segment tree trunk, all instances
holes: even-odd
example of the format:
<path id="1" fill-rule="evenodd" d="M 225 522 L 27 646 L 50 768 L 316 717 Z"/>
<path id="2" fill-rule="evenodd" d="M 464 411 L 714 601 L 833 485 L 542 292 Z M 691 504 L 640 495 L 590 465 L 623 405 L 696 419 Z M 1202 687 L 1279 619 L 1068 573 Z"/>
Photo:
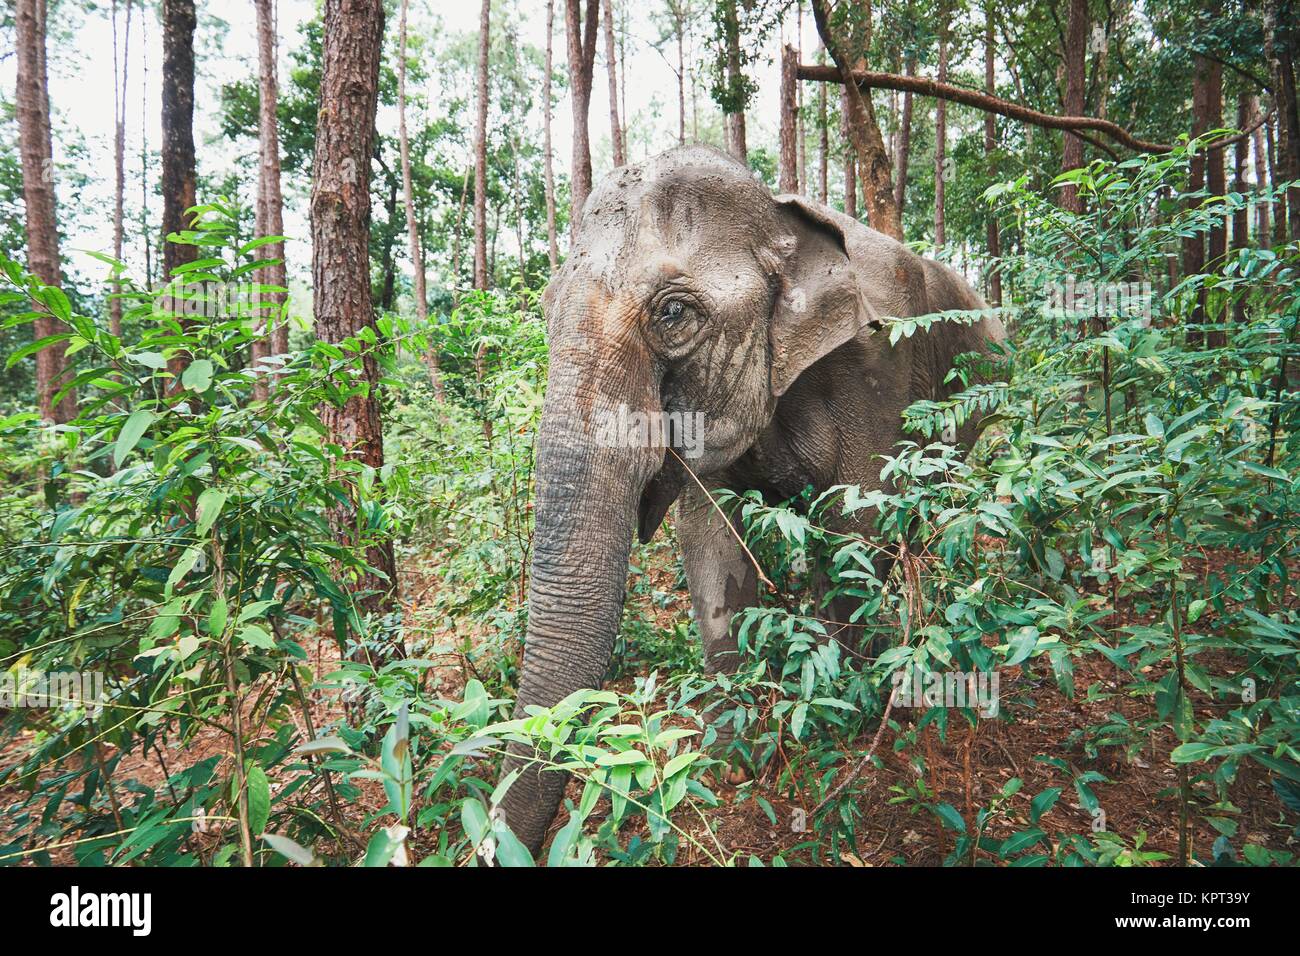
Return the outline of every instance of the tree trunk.
<path id="1" fill-rule="evenodd" d="M 673 11 L 675 27 L 677 54 L 677 67 L 679 114 L 679 145 L 685 145 L 686 140 L 685 131 L 686 123 L 685 86 L 686 80 L 685 73 L 684 40 L 685 31 L 684 12 L 680 7 L 674 7 Z"/>
<path id="2" fill-rule="evenodd" d="M 15 10 L 17 58 L 17 83 L 15 103 L 19 132 L 28 251 L 28 270 L 47 286 L 62 286 L 62 279 L 57 220 L 46 60 L 46 0 L 18 0 Z M 53 399 L 69 373 L 63 341 L 42 348 L 36 355 L 38 400 L 41 417 L 49 422 L 64 423 L 76 417 L 76 394 L 70 390 L 57 404 Z M 32 305 L 41 315 L 33 322 L 36 341 L 65 331 L 62 323 L 40 305 Z"/>
<path id="3" fill-rule="evenodd" d="M 1063 51 L 1065 88 L 1063 98 L 1063 111 L 1068 116 L 1082 116 L 1085 108 L 1086 77 L 1085 73 L 1089 20 L 1087 0 L 1070 0 L 1069 12 Z M 1083 166 L 1083 140 L 1075 134 L 1067 132 L 1063 136 L 1061 172 L 1066 172 Z M 1063 209 L 1079 214 L 1084 210 L 1076 185 L 1068 184 L 1061 189 L 1060 204 Z"/>
<path id="4" fill-rule="evenodd" d="M 913 110 L 913 93 L 904 90 L 902 102 L 902 115 L 897 143 L 895 190 L 895 204 L 899 210 L 900 218 L 905 207 L 906 190 L 910 151 Z M 916 57 L 909 53 L 905 60 L 905 75 L 915 77 L 916 67 Z"/>
<path id="5" fill-rule="evenodd" d="M 1223 128 L 1223 81 L 1222 64 L 1210 60 L 1206 65 L 1208 78 L 1207 105 L 1208 110 L 1202 127 L 1203 131 Z M 1227 221 L 1220 214 L 1206 235 L 1206 270 L 1217 273 L 1222 270 L 1227 255 Z M 1223 146 L 1215 146 L 1206 151 L 1206 187 L 1211 197 L 1223 197 L 1226 192 L 1225 167 L 1225 150 Z M 1227 341 L 1223 330 L 1213 330 L 1207 334 L 1206 342 L 1208 347 L 1220 347 Z M 1226 317 L 1221 306 L 1213 315 L 1208 316 L 1210 322 L 1221 325 Z"/>
<path id="6" fill-rule="evenodd" d="M 818 87 L 819 166 L 819 187 L 818 200 L 824 204 L 828 202 L 828 170 L 829 148 L 829 133 L 826 84 L 820 83 Z M 819 63 L 824 62 L 824 44 L 818 56 Z"/>
<path id="7" fill-rule="evenodd" d="M 853 135 L 849 127 L 851 111 L 847 85 L 841 92 L 841 134 L 844 149 L 843 166 L 844 194 L 843 210 L 846 215 L 854 219 L 858 218 L 857 189 L 857 159 L 852 141 Z"/>
<path id="8" fill-rule="evenodd" d="M 559 258 L 557 234 L 552 135 L 552 96 L 554 0 L 547 0 L 546 25 L 547 33 L 542 94 L 543 107 L 544 147 L 544 182 L 549 264 L 552 274 L 558 268 Z"/>
<path id="9" fill-rule="evenodd" d="M 428 326 L 427 289 L 425 267 L 415 209 L 406 106 L 408 0 L 401 0 L 399 23 L 399 65 L 398 86 L 399 144 L 409 251 L 413 267 L 413 292 L 417 322 L 422 330 Z M 436 400 L 440 402 L 444 399 L 436 343 L 432 343 L 424 354 Z"/>
<path id="10" fill-rule="evenodd" d="M 163 281 L 170 281 L 175 269 L 198 258 L 197 246 L 168 242 L 167 237 L 186 228 L 185 211 L 196 205 L 196 163 L 193 133 L 194 56 L 193 41 L 196 19 L 194 0 L 162 0 L 164 54 L 163 58 L 161 171 L 163 202 L 162 225 Z M 179 378 L 190 360 L 187 354 L 179 352 L 168 361 L 168 368 L 179 383 Z"/>
<path id="11" fill-rule="evenodd" d="M 934 241 L 936 248 L 942 249 L 946 243 L 945 220 L 945 178 L 947 129 L 946 114 L 946 102 L 940 98 L 935 105 L 936 114 L 934 164 L 934 188 L 935 196 L 934 219 Z M 938 14 L 938 59 L 937 82 L 947 83 L 949 14 L 947 3 L 940 3 Z"/>
<path id="12" fill-rule="evenodd" d="M 129 43 L 132 8 L 132 0 L 126 0 L 125 13 L 125 25 L 119 63 L 117 0 L 113 0 L 111 13 L 113 26 L 115 129 L 114 143 L 115 183 L 113 235 L 113 258 L 120 263 L 123 255 L 124 237 L 125 154 L 125 138 L 127 105 L 126 94 L 129 60 Z M 114 296 L 110 301 L 110 331 L 120 339 L 122 335 L 122 300 L 115 295 L 120 292 L 120 281 L 114 281 Z"/>
<path id="13" fill-rule="evenodd" d="M 281 184 L 281 166 L 278 135 L 278 86 L 276 60 L 277 42 L 275 0 L 255 0 L 258 33 L 260 105 L 259 114 L 259 150 L 260 166 L 255 237 L 282 236 L 284 232 Z M 261 354 L 282 355 L 288 351 L 288 328 L 281 315 L 285 294 L 277 292 L 259 296 L 272 304 L 268 314 L 269 326 L 261 343 Z M 283 242 L 275 242 L 259 248 L 257 255 L 277 261 L 260 271 L 262 280 L 267 285 L 285 288 L 287 281 Z M 259 375 L 256 387 L 262 398 L 266 397 L 266 381 Z"/>
<path id="14" fill-rule="evenodd" d="M 489 274 L 487 252 L 487 220 L 486 216 L 487 184 L 486 171 L 490 25 L 490 12 L 491 0 L 482 0 L 481 6 L 476 81 L 476 119 L 474 147 L 474 288 L 478 290 L 488 290 Z"/>
<path id="15" fill-rule="evenodd" d="M 797 52 L 792 46 L 786 45 L 782 48 L 781 69 L 779 141 L 780 147 L 780 171 L 779 188 L 781 192 L 789 193 L 798 192 L 797 161 L 797 97 L 795 72 L 797 65 Z"/>
<path id="16" fill-rule="evenodd" d="M 592 186 L 592 173 L 588 125 L 589 111 L 599 12 L 599 0 L 587 0 L 585 22 L 582 17 L 581 0 L 566 0 L 566 41 L 569 67 L 573 122 L 572 143 L 570 232 L 571 237 L 575 235 L 580 224 L 583 208 Z"/>
<path id="17" fill-rule="evenodd" d="M 723 10 L 725 43 L 725 68 L 728 93 L 724 112 L 728 137 L 727 146 L 729 152 L 743 163 L 748 163 L 744 80 L 740 50 L 740 28 L 736 5 L 737 0 L 723 0 L 724 6 Z"/>
<path id="18" fill-rule="evenodd" d="M 1192 137 L 1198 137 L 1208 130 L 1206 123 L 1210 112 L 1209 100 L 1211 63 L 1204 57 L 1196 53 L 1193 58 L 1192 93 Z M 1183 238 L 1182 263 L 1184 276 L 1199 275 L 1205 271 L 1206 259 L 1205 233 L 1197 232 Z M 1190 315 L 1190 323 L 1193 327 L 1187 331 L 1187 344 L 1199 347 L 1205 339 L 1201 327 L 1205 321 L 1205 294 L 1203 290 L 1198 293 Z M 1200 148 L 1190 160 L 1188 190 L 1194 193 L 1206 187 L 1206 152 Z M 1191 200 L 1197 204 L 1201 200 Z"/>
<path id="19" fill-rule="evenodd" d="M 1265 142 L 1265 124 L 1261 124 L 1253 131 L 1253 150 L 1255 189 L 1259 194 L 1266 188 L 1267 178 Z M 1257 240 L 1260 247 L 1267 247 L 1270 242 L 1270 204 L 1257 197 L 1255 203 Z M 1252 117 L 1258 117 L 1261 108 L 1258 97 L 1251 97 Z"/>
<path id="20" fill-rule="evenodd" d="M 1294 53 L 1296 11 L 1288 0 L 1272 0 L 1264 6 L 1264 49 L 1269 65 L 1277 114 L 1277 132 L 1275 148 L 1276 182 L 1293 182 L 1300 178 L 1300 105 L 1298 105 Z M 1300 239 L 1300 186 L 1289 189 L 1275 211 L 1275 234 L 1280 241 Z M 1286 225 L 1282 223 L 1285 210 Z"/>
<path id="21" fill-rule="evenodd" d="M 626 157 L 623 128 L 620 123 L 618 104 L 617 59 L 615 43 L 612 0 L 603 0 L 604 36 L 605 53 L 609 90 L 609 101 L 613 165 L 616 169 L 626 164 Z"/>
<path id="22" fill-rule="evenodd" d="M 797 179 L 797 189 L 806 196 L 810 193 L 807 170 L 807 148 L 805 124 L 803 86 L 796 78 L 796 100 L 798 155 L 799 173 Z M 797 37 L 795 51 L 795 65 L 802 59 L 802 0 L 797 0 L 796 11 Z"/>
<path id="23" fill-rule="evenodd" d="M 999 224 L 996 216 L 990 209 L 987 213 L 986 242 L 990 265 L 988 288 L 988 299 L 992 306 L 999 307 L 1002 303 L 1002 289 L 1000 265 L 1000 243 Z M 991 96 L 995 94 L 995 57 L 994 9 L 992 0 L 985 0 L 985 32 L 984 36 L 985 72 L 985 91 Z M 993 172 L 995 165 L 996 141 L 996 120 L 994 114 L 986 112 L 984 122 L 984 143 L 987 168 Z"/>
<path id="24" fill-rule="evenodd" d="M 1246 174 L 1251 143 L 1249 137 L 1243 137 L 1235 144 L 1233 191 L 1244 199 L 1248 192 Z M 1250 208 L 1244 201 L 1234 212 L 1232 220 L 1232 247 L 1235 252 L 1249 248 Z M 1247 91 L 1238 93 L 1237 116 L 1237 127 L 1244 131 L 1253 119 L 1251 96 Z M 1234 303 L 1234 322 L 1240 324 L 1245 322 L 1246 297 L 1244 292 L 1238 295 Z"/>
<path id="25" fill-rule="evenodd" d="M 311 212 L 315 329 L 318 340 L 334 344 L 376 326 L 370 295 L 369 256 L 371 162 L 375 144 L 375 123 L 384 16 L 382 0 L 325 0 L 323 12 L 323 47 L 319 118 L 314 155 Z M 380 414 L 378 365 L 371 353 L 360 360 L 360 381 L 366 391 L 351 396 L 341 408 L 328 403 L 319 410 L 330 442 L 343 448 L 346 454 L 379 471 L 384 463 L 382 418 Z M 384 576 L 368 573 L 349 585 L 360 607 L 375 615 L 395 610 L 397 583 L 392 542 L 385 539 L 368 548 L 366 560 Z M 335 530 L 345 547 L 358 540 L 361 521 L 353 502 L 330 513 Z"/>
<path id="26" fill-rule="evenodd" d="M 899 209 L 894 200 L 890 158 L 886 152 L 869 95 L 864 96 L 853 79 L 852 69 L 846 57 L 838 48 L 830 32 L 826 0 L 813 0 L 813 10 L 822 41 L 838 70 L 848 95 L 850 133 L 863 182 L 863 190 L 869 223 L 876 230 L 901 241 L 903 237 Z"/>

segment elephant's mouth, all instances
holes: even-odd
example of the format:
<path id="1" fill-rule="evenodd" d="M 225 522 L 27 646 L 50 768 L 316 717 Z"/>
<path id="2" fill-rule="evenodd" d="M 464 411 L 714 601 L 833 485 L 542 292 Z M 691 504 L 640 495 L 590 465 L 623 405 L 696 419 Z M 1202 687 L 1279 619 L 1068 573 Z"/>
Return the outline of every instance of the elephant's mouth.
<path id="1" fill-rule="evenodd" d="M 662 467 L 650 480 L 642 493 L 638 507 L 638 536 L 641 543 L 648 543 L 661 524 L 668 510 L 679 495 L 688 477 L 680 458 L 670 449 L 666 449 Z"/>

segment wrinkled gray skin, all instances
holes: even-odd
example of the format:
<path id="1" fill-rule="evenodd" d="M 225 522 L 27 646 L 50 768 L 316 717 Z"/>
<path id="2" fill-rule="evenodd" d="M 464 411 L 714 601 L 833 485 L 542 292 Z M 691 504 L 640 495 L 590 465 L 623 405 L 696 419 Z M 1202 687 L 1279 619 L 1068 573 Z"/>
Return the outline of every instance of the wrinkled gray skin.
<path id="1" fill-rule="evenodd" d="M 660 447 L 609 447 L 597 436 L 603 417 L 630 410 L 704 412 L 704 454 L 687 462 L 708 488 L 759 489 L 776 500 L 846 482 L 878 489 L 881 461 L 903 437 L 899 416 L 912 401 L 948 394 L 942 383 L 955 354 L 981 349 L 1004 334 L 995 317 L 974 326 L 944 325 L 889 346 L 879 318 L 986 306 L 953 271 L 818 203 L 793 195 L 774 196 L 734 159 L 706 147 L 682 147 L 610 174 L 589 197 L 572 251 L 542 300 L 550 343 L 549 377 L 538 447 L 536 525 L 526 646 L 517 707 L 553 705 L 577 689 L 598 687 L 607 670 L 623 606 L 633 534 L 649 540 L 675 501 L 677 529 L 709 672 L 730 671 L 737 661 L 731 617 L 757 600 L 755 571 L 730 530 L 674 456 Z M 561 799 L 565 776 L 526 769 L 504 798 L 505 821 L 532 852 L 539 851 Z M 846 621 L 849 608 L 834 608 L 833 620 Z"/>

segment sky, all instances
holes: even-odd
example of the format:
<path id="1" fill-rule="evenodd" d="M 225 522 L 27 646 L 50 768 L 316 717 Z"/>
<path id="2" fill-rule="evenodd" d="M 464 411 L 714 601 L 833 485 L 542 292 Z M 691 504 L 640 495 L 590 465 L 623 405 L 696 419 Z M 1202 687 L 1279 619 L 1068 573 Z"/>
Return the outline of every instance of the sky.
<path id="1" fill-rule="evenodd" d="M 55 115 L 55 169 L 74 167 L 89 180 L 75 204 L 68 183 L 60 182 L 60 220 L 66 232 L 65 256 L 72 271 L 89 278 L 105 270 L 81 250 L 111 252 L 112 230 L 114 95 L 113 29 L 107 1 L 93 11 L 71 2 L 58 5 L 49 25 L 50 96 Z M 251 140 L 236 144 L 221 137 L 218 125 L 220 86 L 235 79 L 256 76 L 257 53 L 252 0 L 199 0 L 195 128 L 200 173 L 208 175 L 232 168 L 241 154 L 253 154 L 257 145 Z M 644 121 L 656 113 L 648 143 L 634 142 L 629 149 L 633 162 L 677 144 L 677 87 L 673 70 L 648 39 L 658 34 L 649 13 L 659 5 L 632 2 L 626 68 L 628 113 Z M 143 18 L 136 4 L 131 23 L 127 90 L 127 211 L 139 210 L 141 135 L 155 151 L 160 141 L 161 29 L 153 17 Z M 759 86 L 748 116 L 750 144 L 774 142 L 780 77 L 776 56 L 781 38 L 774 35 L 750 73 Z M 473 0 L 411 0 L 411 30 L 430 31 L 438 24 L 448 32 L 477 33 L 480 9 Z M 602 36 L 598 48 L 589 119 L 596 180 L 610 169 L 609 111 Z M 288 203 L 285 228 L 292 240 L 287 253 L 291 275 L 310 275 L 310 253 L 305 213 L 308 184 L 284 177 Z M 315 14 L 316 0 L 278 0 L 278 58 L 281 83 L 288 76 L 289 52 L 298 42 L 300 25 Z M 568 95 L 558 101 L 552 120 L 556 170 L 568 172 L 572 127 Z M 524 17 L 519 27 L 521 41 L 545 47 L 545 0 L 513 0 Z M 554 51 L 558 69 L 565 65 L 563 0 L 557 0 Z M 15 56 L 0 58 L 0 89 L 14 90 Z M 143 274 L 143 254 L 130 246 L 130 229 L 125 257 L 133 275 Z M 381 130 L 396 131 L 396 110 L 382 110 L 377 121 Z M 60 129 L 75 128 L 86 149 L 84 160 Z M 441 93 L 432 70 L 427 96 L 435 111 Z M 815 28 L 804 18 L 804 49 L 816 46 Z M 386 26 L 389 37 L 396 38 L 396 16 Z M 700 89 L 701 109 L 708 101 L 707 89 Z M 126 30 L 120 13 L 119 32 Z"/>

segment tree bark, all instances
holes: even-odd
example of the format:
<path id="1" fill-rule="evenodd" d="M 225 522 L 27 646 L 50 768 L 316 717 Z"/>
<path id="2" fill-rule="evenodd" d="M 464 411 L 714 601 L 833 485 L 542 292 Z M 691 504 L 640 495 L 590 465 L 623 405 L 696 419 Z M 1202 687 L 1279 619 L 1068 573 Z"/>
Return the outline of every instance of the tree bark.
<path id="1" fill-rule="evenodd" d="M 826 84 L 819 82 L 818 87 L 819 166 L 819 187 L 818 198 L 824 205 L 828 200 L 829 125 L 828 125 Z M 819 54 L 819 65 L 824 59 L 824 44 L 822 50 Z"/>
<path id="2" fill-rule="evenodd" d="M 1264 9 L 1264 51 L 1270 68 L 1277 119 L 1277 130 L 1275 148 L 1275 182 L 1293 182 L 1300 178 L 1300 108 L 1298 104 L 1294 53 L 1296 12 L 1290 0 L 1269 0 Z M 1274 211 L 1275 233 L 1279 241 L 1300 239 L 1300 186 L 1289 189 Z"/>
<path id="3" fill-rule="evenodd" d="M 1265 131 L 1262 123 L 1256 126 L 1252 134 L 1253 140 L 1253 153 L 1255 192 L 1261 192 L 1266 188 L 1267 180 L 1265 137 Z M 1257 197 L 1254 202 L 1256 218 L 1257 243 L 1262 247 L 1269 245 L 1271 227 L 1270 204 Z M 1260 102 L 1257 96 L 1252 96 L 1251 101 L 1252 117 L 1257 119 L 1261 110 Z"/>
<path id="4" fill-rule="evenodd" d="M 255 0 L 259 53 L 259 152 L 260 166 L 255 237 L 282 236 L 284 232 L 281 181 L 281 165 L 278 135 L 278 87 L 276 57 L 277 38 L 275 0 Z M 282 355 L 288 351 L 288 329 L 281 315 L 285 294 L 277 292 L 261 295 L 261 299 L 270 303 L 269 326 L 261 343 L 260 353 Z M 277 261 L 260 270 L 264 284 L 285 288 L 287 281 L 283 242 L 274 242 L 259 248 L 257 255 Z M 266 380 L 259 375 L 256 387 L 261 398 L 266 398 Z"/>
<path id="5" fill-rule="evenodd" d="M 946 242 L 945 215 L 945 177 L 947 128 L 946 115 L 946 102 L 940 98 L 935 105 L 936 113 L 934 183 L 935 200 L 934 215 L 934 242 L 937 249 L 942 249 Z M 937 82 L 947 83 L 949 15 L 948 5 L 945 1 L 939 5 Z"/>
<path id="6" fill-rule="evenodd" d="M 314 154 L 311 211 L 315 329 L 318 340 L 334 344 L 376 326 L 370 295 L 369 256 L 371 162 L 375 144 L 375 124 L 384 17 L 382 0 L 325 0 L 323 12 L 323 49 L 317 136 Z M 331 444 L 338 445 L 349 456 L 379 471 L 384 464 L 383 427 L 380 413 L 378 365 L 371 353 L 360 359 L 359 380 L 366 390 L 349 398 L 341 407 L 326 403 L 319 411 Z M 349 584 L 360 607 L 375 615 L 395 610 L 397 583 L 392 541 L 385 539 L 368 547 L 366 560 L 382 574 L 367 573 Z M 345 546 L 356 542 L 362 533 L 355 501 L 330 513 L 335 531 Z"/>
<path id="7" fill-rule="evenodd" d="M 910 156 L 911 135 L 913 111 L 913 93 L 907 89 L 903 94 L 900 127 L 897 142 L 895 185 L 895 202 L 901 216 L 905 206 L 907 179 Z M 915 77 L 916 57 L 910 53 L 906 56 L 904 69 L 908 77 Z"/>
<path id="8" fill-rule="evenodd" d="M 422 329 L 428 327 L 428 315 L 426 275 L 415 207 L 407 118 L 406 80 L 407 76 L 408 0 L 401 0 L 399 22 L 398 110 L 399 116 L 399 145 L 409 252 L 413 267 L 413 292 L 417 322 Z M 436 343 L 432 343 L 424 354 L 436 400 L 441 402 L 444 397 Z"/>
<path id="9" fill-rule="evenodd" d="M 782 48 L 781 63 L 780 117 L 779 132 L 780 154 L 780 171 L 779 188 L 781 192 L 790 193 L 798 192 L 797 156 L 797 95 L 795 73 L 797 66 L 797 53 L 793 47 L 787 45 Z"/>
<path id="10" fill-rule="evenodd" d="M 113 258 L 121 263 L 124 244 L 125 148 L 125 138 L 127 105 L 126 94 L 129 60 L 129 44 L 132 8 L 132 0 L 126 0 L 125 11 L 125 25 L 119 63 L 117 0 L 113 0 L 111 12 L 113 28 L 115 127 L 114 143 L 115 183 L 113 238 Z M 115 295 L 120 292 L 121 282 L 114 280 L 114 296 L 110 301 L 110 332 L 120 339 L 122 335 L 122 300 Z"/>
<path id="11" fill-rule="evenodd" d="M 581 10 L 581 0 L 566 0 L 566 41 L 569 67 L 573 122 L 572 143 L 570 233 L 571 237 L 575 235 L 580 224 L 583 208 L 592 186 L 592 174 L 588 122 L 599 12 L 599 0 L 587 0 L 585 22 Z"/>
<path id="12" fill-rule="evenodd" d="M 1000 265 L 1000 236 L 998 219 L 991 209 L 987 214 L 986 242 L 990 265 L 988 287 L 988 298 L 991 305 L 998 308 L 1002 303 L 1002 287 Z M 985 0 L 985 29 L 984 40 L 985 92 L 991 96 L 995 94 L 995 37 L 994 8 L 992 0 Z M 987 169 L 991 171 L 995 168 L 996 140 L 996 121 L 994 113 L 986 113 L 984 120 L 984 144 Z"/>
<path id="13" fill-rule="evenodd" d="M 617 57 L 615 44 L 612 0 L 603 0 L 604 37 L 605 55 L 608 79 L 613 165 L 616 169 L 626 164 L 626 157 L 623 128 L 620 123 L 618 104 Z"/>
<path id="14" fill-rule="evenodd" d="M 807 167 L 807 144 L 805 124 L 803 86 L 797 79 L 797 66 L 802 56 L 802 0 L 796 0 L 796 39 L 795 57 L 791 72 L 795 73 L 798 156 L 799 173 L 797 179 L 797 190 L 806 195 L 810 194 Z"/>
<path id="15" fill-rule="evenodd" d="M 194 86 L 195 71 L 193 42 L 196 20 L 194 0 L 162 0 L 164 50 L 162 96 L 162 135 L 161 166 L 163 202 L 163 257 L 164 279 L 170 278 L 174 268 L 197 259 L 197 247 L 166 242 L 167 235 L 186 229 L 185 211 L 196 204 L 196 164 L 193 134 Z"/>
<path id="16" fill-rule="evenodd" d="M 1207 113 L 1201 131 L 1223 129 L 1223 81 L 1222 65 L 1211 60 L 1207 65 L 1208 82 L 1207 99 Z M 1227 251 L 1227 223 L 1224 216 L 1215 216 L 1214 223 L 1206 235 L 1206 270 L 1218 273 L 1224 267 Z M 1225 149 L 1221 144 L 1206 150 L 1206 189 L 1212 197 L 1223 197 L 1226 192 L 1225 165 Z M 1226 342 L 1225 331 L 1213 330 L 1207 334 L 1206 341 L 1209 348 L 1220 347 Z M 1208 318 L 1212 323 L 1221 324 L 1225 317 L 1221 308 Z"/>
<path id="17" fill-rule="evenodd" d="M 725 69 L 728 91 L 728 105 L 730 109 L 724 107 L 724 116 L 728 133 L 728 151 L 743 163 L 748 163 L 744 81 L 740 51 L 740 28 L 736 5 L 737 0 L 722 0 L 725 43 Z"/>
<path id="18" fill-rule="evenodd" d="M 1251 143 L 1247 137 L 1237 141 L 1234 153 L 1234 168 L 1233 191 L 1244 199 L 1248 193 L 1246 177 Z M 1244 200 L 1234 212 L 1232 219 L 1232 247 L 1235 252 L 1249 248 L 1250 208 Z M 1238 93 L 1237 116 L 1238 129 L 1246 129 L 1252 118 L 1252 98 L 1245 90 Z M 1239 294 L 1234 303 L 1234 322 L 1240 324 L 1245 322 L 1246 295 Z"/>
<path id="19" fill-rule="evenodd" d="M 675 27 L 677 54 L 677 67 L 679 114 L 679 145 L 685 145 L 686 140 L 685 129 L 686 125 L 685 82 L 686 84 L 684 50 L 685 28 L 685 10 L 681 7 L 680 0 L 677 5 L 672 6 Z"/>
<path id="20" fill-rule="evenodd" d="M 848 95 L 849 124 L 853 148 L 863 180 L 863 189 L 869 224 L 876 230 L 901 241 L 903 237 L 899 210 L 894 201 L 890 158 L 886 152 L 869 96 L 864 96 L 854 81 L 854 74 L 844 54 L 839 50 L 830 30 L 826 0 L 813 0 L 813 11 L 821 39 L 837 68 Z"/>
<path id="21" fill-rule="evenodd" d="M 476 119 L 474 149 L 474 289 L 487 291 L 489 284 L 489 274 L 487 252 L 487 220 L 486 216 L 487 184 L 486 174 L 488 95 L 491 0 L 482 0 L 481 6 L 476 81 Z"/>
<path id="22" fill-rule="evenodd" d="M 162 0 L 164 54 L 163 58 L 161 175 L 163 200 L 162 233 L 163 281 L 170 281 L 175 269 L 198 258 L 197 246 L 167 241 L 167 237 L 186 228 L 185 211 L 196 205 L 196 161 L 193 134 L 194 59 L 193 40 L 196 23 L 195 0 Z M 169 359 L 168 369 L 176 378 L 177 384 L 189 361 L 189 354 L 179 351 Z"/>
<path id="23" fill-rule="evenodd" d="M 841 121 L 840 132 L 844 147 L 843 166 L 844 196 L 843 207 L 844 213 L 854 219 L 858 219 L 857 184 L 857 159 L 853 141 L 853 132 L 850 128 L 851 111 L 848 88 L 841 89 Z"/>
<path id="24" fill-rule="evenodd" d="M 557 234 L 552 135 L 552 96 L 554 0 L 547 0 L 546 17 L 547 38 L 545 52 L 543 86 L 542 91 L 544 139 L 544 181 L 549 265 L 552 273 L 558 268 L 559 258 Z"/>
<path id="25" fill-rule="evenodd" d="M 1070 116 L 1082 116 L 1085 108 L 1086 76 L 1085 72 L 1089 19 L 1087 0 L 1070 0 L 1069 12 L 1063 50 L 1065 87 L 1063 97 L 1063 111 Z M 1061 172 L 1068 172 L 1083 165 L 1083 140 L 1073 133 L 1067 132 L 1063 135 Z M 1061 208 L 1079 214 L 1084 210 L 1076 185 L 1067 184 L 1061 189 L 1060 200 Z"/>
<path id="26" fill-rule="evenodd" d="M 1193 56 L 1192 94 L 1192 138 L 1203 135 L 1208 129 L 1207 121 L 1210 114 L 1211 62 L 1199 53 Z M 1184 276 L 1200 275 L 1206 269 L 1206 238 L 1204 233 L 1197 232 L 1183 238 L 1182 263 Z M 1206 321 L 1204 289 L 1197 294 L 1190 318 L 1191 329 L 1187 331 L 1187 344 L 1198 348 L 1204 341 L 1204 331 L 1200 328 Z M 1190 160 L 1188 190 L 1194 193 L 1206 187 L 1206 151 L 1199 148 Z"/>
<path id="27" fill-rule="evenodd" d="M 62 287 L 62 277 L 59 245 L 46 60 L 46 0 L 18 0 L 15 10 L 17 58 L 16 114 L 18 119 L 28 253 L 28 270 L 46 285 Z M 62 424 L 76 417 L 76 394 L 70 390 L 57 404 L 53 399 L 69 373 L 63 341 L 42 348 L 36 355 L 38 403 L 42 419 Z M 41 314 L 34 322 L 34 337 L 38 340 L 64 331 L 63 324 L 39 304 L 32 307 Z"/>

